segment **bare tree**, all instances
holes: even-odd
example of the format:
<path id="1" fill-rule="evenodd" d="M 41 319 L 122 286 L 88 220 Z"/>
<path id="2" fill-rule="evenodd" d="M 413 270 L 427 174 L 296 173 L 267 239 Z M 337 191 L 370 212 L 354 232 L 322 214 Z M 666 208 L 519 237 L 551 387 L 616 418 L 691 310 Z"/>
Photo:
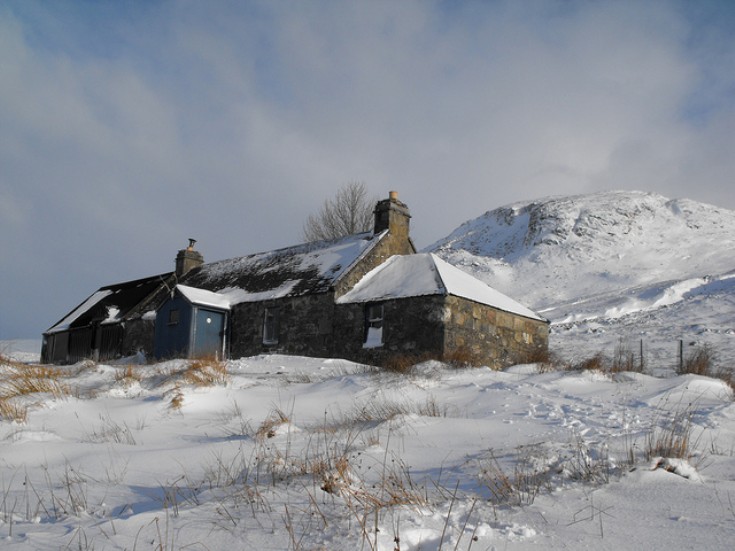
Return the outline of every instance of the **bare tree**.
<path id="1" fill-rule="evenodd" d="M 369 231 L 373 224 L 373 209 L 377 199 L 368 198 L 366 185 L 362 182 L 350 182 L 339 189 L 333 197 L 325 200 L 323 205 L 318 213 L 310 215 L 303 227 L 303 236 L 306 241 L 312 241 L 333 239 L 348 235 Z"/>

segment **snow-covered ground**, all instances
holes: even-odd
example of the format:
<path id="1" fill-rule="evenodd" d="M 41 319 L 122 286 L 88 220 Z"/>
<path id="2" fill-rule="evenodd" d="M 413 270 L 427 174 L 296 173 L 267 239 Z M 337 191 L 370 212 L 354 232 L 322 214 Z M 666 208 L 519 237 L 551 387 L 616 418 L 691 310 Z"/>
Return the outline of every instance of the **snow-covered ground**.
<path id="1" fill-rule="evenodd" d="M 596 372 L 540 372 L 535 365 L 517 366 L 501 373 L 482 368 L 456 370 L 429 361 L 407 375 L 380 372 L 347 361 L 264 355 L 229 362 L 213 386 L 197 385 L 184 373 L 189 364 L 183 360 L 143 366 L 76 364 L 53 375 L 57 390 L 14 398 L 15 405 L 28 407 L 24 421 L 3 420 L 0 426 L 0 540 L 6 549 L 375 549 L 388 550 L 483 549 L 725 549 L 735 535 L 735 406 L 731 389 L 719 380 L 695 376 L 659 378 L 627 372 L 611 376 Z M 688 436 L 689 452 L 679 459 L 648 449 L 665 436 Z M 14 369 L 2 367 L 5 390 Z"/>

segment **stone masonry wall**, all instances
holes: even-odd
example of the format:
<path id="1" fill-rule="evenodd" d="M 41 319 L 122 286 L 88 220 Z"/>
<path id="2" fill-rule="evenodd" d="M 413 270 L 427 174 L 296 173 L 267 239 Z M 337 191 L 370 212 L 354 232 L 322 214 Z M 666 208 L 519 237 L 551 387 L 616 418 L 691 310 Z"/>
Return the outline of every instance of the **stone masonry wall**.
<path id="1" fill-rule="evenodd" d="M 445 298 L 449 313 L 445 337 L 445 354 L 468 354 L 475 363 L 481 363 L 494 368 L 501 368 L 526 361 L 548 351 L 548 324 L 499 310 L 458 297 L 450 296 Z"/>
<path id="2" fill-rule="evenodd" d="M 332 356 L 332 324 L 334 301 L 332 293 L 285 298 L 271 301 L 238 304 L 232 308 L 230 316 L 230 357 L 237 358 L 264 353 L 276 353 L 328 357 Z M 263 327 L 266 308 L 278 308 L 279 326 L 279 335 L 278 342 L 274 344 L 263 344 Z"/>
<path id="3" fill-rule="evenodd" d="M 442 322 L 446 315 L 442 296 L 424 296 L 383 302 L 383 347 L 363 348 L 365 332 L 365 304 L 347 304 L 337 305 L 335 312 L 335 332 L 334 336 L 336 355 L 357 361 L 380 365 L 391 356 L 424 356 L 441 357 L 444 331 Z"/>
<path id="4" fill-rule="evenodd" d="M 344 275 L 335 287 L 335 299 L 352 289 L 363 276 L 371 270 L 384 262 L 393 255 L 404 255 L 416 253 L 410 240 L 405 236 L 396 236 L 390 231 L 350 272 Z"/>

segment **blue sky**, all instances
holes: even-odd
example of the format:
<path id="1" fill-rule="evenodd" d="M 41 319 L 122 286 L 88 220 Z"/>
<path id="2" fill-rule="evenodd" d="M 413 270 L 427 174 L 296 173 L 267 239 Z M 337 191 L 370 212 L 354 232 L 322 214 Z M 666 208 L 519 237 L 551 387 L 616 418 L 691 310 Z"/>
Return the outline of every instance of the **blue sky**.
<path id="1" fill-rule="evenodd" d="M 619 189 L 638 189 L 735 208 L 735 2 L 515 2 L 345 2 L 327 1 L 224 2 L 40 2 L 11 0 L 0 4 L 0 240 L 3 260 L 0 275 L 0 339 L 36 337 L 100 286 L 171 270 L 176 251 L 194 236 L 207 261 L 297 244 L 305 218 L 342 184 L 361 179 L 377 197 L 395 188 L 412 210 L 412 234 L 420 248 L 431 244 L 465 221 L 506 203 L 546 196 Z"/>

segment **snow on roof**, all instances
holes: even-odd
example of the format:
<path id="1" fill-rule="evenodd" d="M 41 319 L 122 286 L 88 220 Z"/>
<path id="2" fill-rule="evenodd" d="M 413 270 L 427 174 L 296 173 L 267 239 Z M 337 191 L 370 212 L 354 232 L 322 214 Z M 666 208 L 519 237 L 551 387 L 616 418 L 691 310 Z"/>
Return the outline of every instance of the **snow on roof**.
<path id="1" fill-rule="evenodd" d="M 47 333 L 53 333 L 66 330 L 70 328 L 71 324 L 81 316 L 86 313 L 105 298 L 113 294 L 113 291 L 107 289 L 103 289 L 95 292 L 81 304 L 56 324 L 47 331 Z"/>
<path id="2" fill-rule="evenodd" d="M 187 286 L 179 284 L 175 288 L 188 300 L 194 304 L 213 307 L 221 309 L 229 310 L 231 305 L 231 298 L 227 295 Z"/>
<path id="3" fill-rule="evenodd" d="M 151 277 L 109 285 L 99 289 L 50 328 L 45 333 L 54 333 L 87 326 L 95 323 L 112 324 L 119 322 L 140 304 L 147 297 L 160 288 L 165 286 L 164 281 L 171 274 L 162 274 Z"/>
<path id="4" fill-rule="evenodd" d="M 374 235 L 370 232 L 350 236 L 332 241 L 315 242 L 206 264 L 186 274 L 182 281 L 186 286 L 204 289 L 222 294 L 231 293 L 231 305 L 241 302 L 247 302 L 324 292 L 330 289 L 333 284 L 380 241 L 387 232 Z"/>
<path id="5" fill-rule="evenodd" d="M 352 290 L 338 299 L 337 303 L 355 303 L 438 294 L 457 296 L 525 317 L 542 321 L 546 320 L 525 306 L 485 284 L 471 275 L 453 266 L 431 253 L 419 254 L 393 257 L 364 276 Z"/>

